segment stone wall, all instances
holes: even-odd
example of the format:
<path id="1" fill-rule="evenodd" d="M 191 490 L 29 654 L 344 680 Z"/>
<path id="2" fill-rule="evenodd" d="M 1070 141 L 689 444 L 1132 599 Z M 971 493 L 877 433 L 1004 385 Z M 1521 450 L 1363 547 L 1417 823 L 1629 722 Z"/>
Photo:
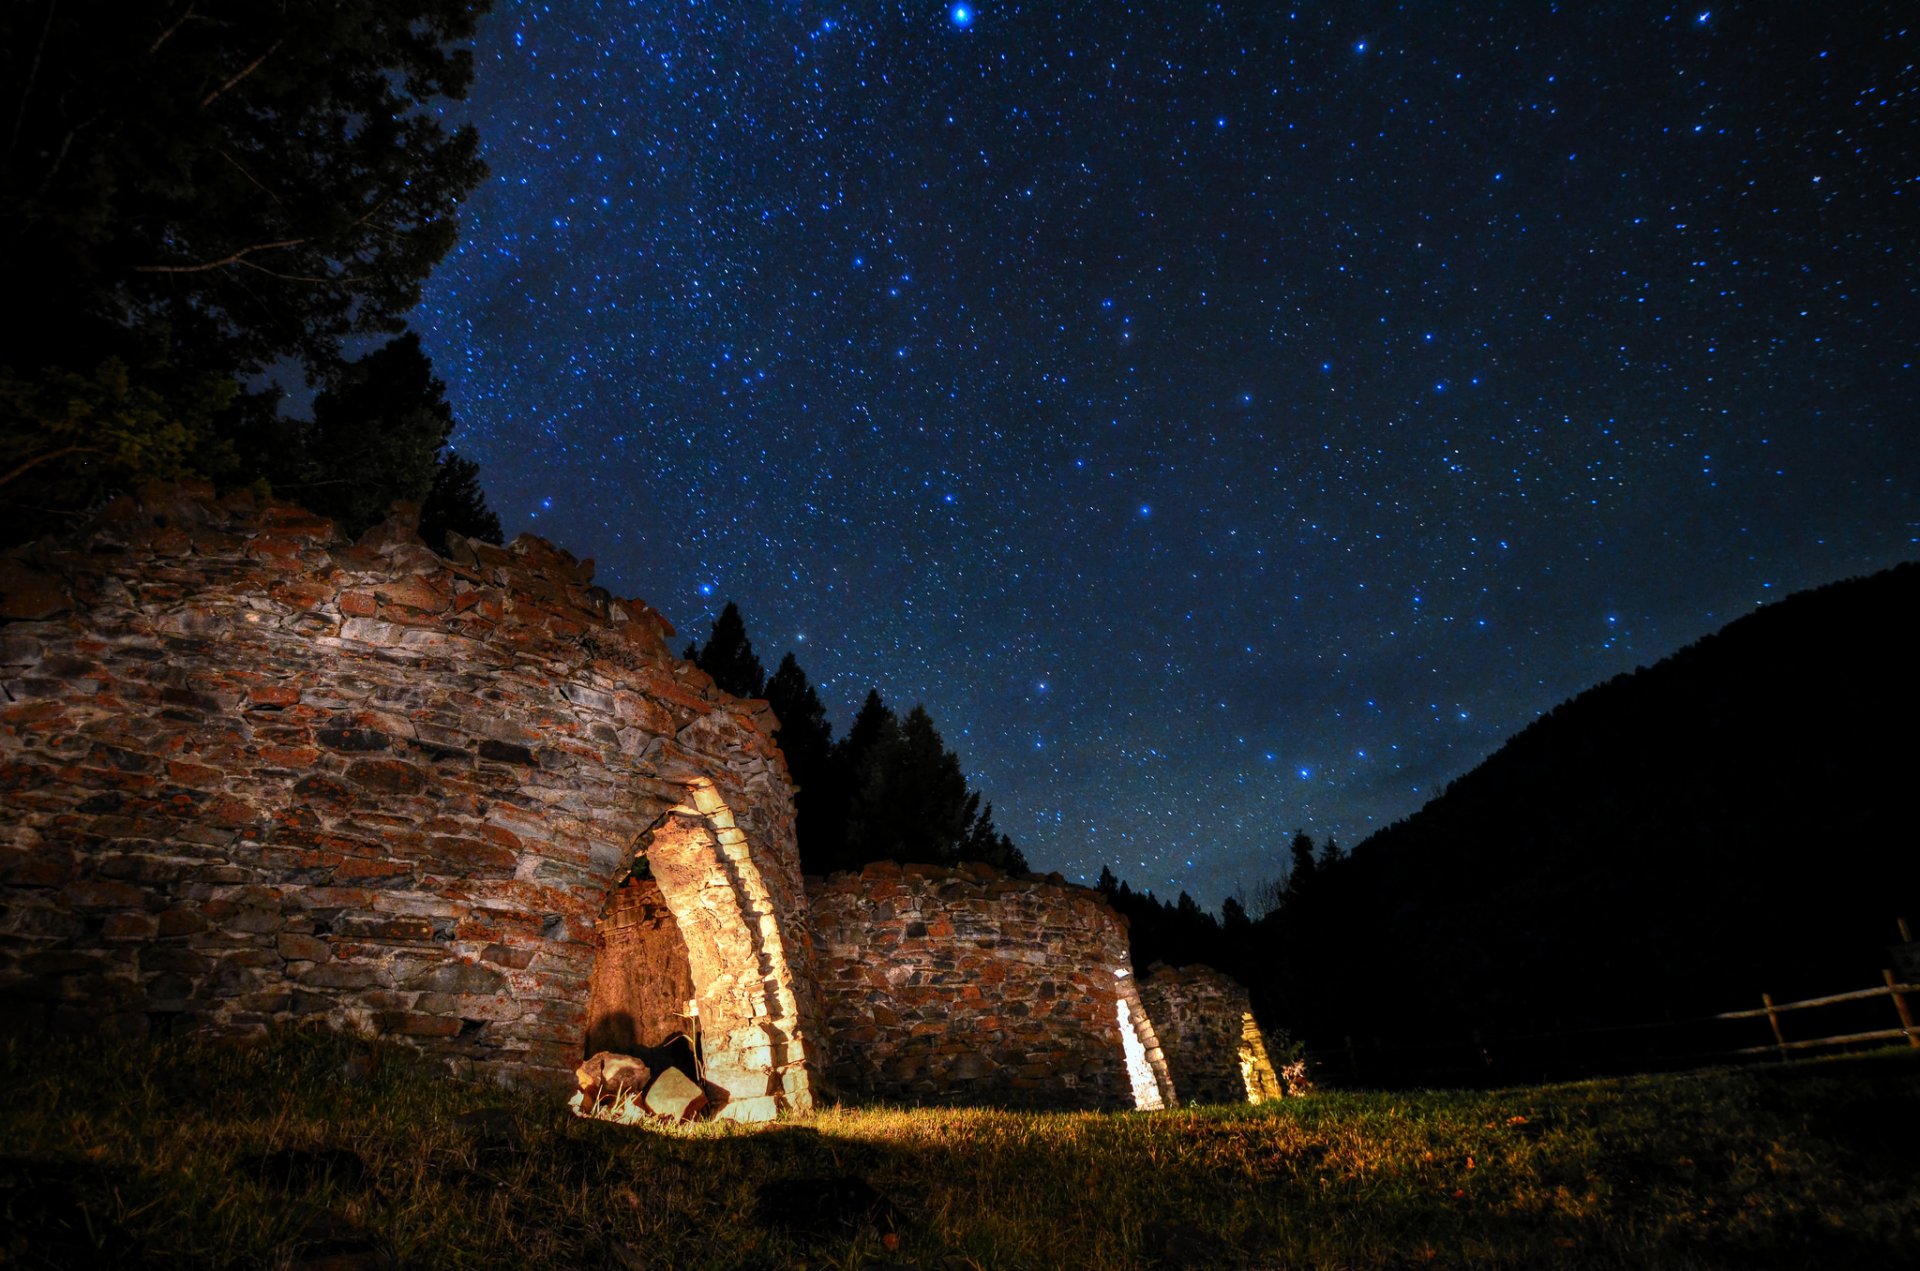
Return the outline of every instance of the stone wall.
<path id="1" fill-rule="evenodd" d="M 1199 963 L 1178 969 L 1155 963 L 1140 980 L 1139 993 L 1155 1023 L 1168 1069 L 1186 1104 L 1243 1103 L 1281 1097 L 1283 1093 L 1252 1011 L 1247 990 L 1231 977 Z"/>
<path id="2" fill-rule="evenodd" d="M 598 950 L 591 979 L 585 1049 L 590 1055 L 604 1050 L 633 1055 L 641 1047 L 660 1046 L 671 1032 L 691 1032 L 687 1006 L 696 995 L 686 941 L 657 881 L 632 877 L 615 889 L 597 926 Z"/>
<path id="3" fill-rule="evenodd" d="M 822 1011 L 834 1045 L 836 1086 L 849 1097 L 918 1103 L 982 1103 L 1012 1106 L 1114 1108 L 1170 1104 L 1172 1093 L 1153 1028 L 1133 986 L 1125 923 L 1095 892 L 1052 877 L 1009 877 L 983 865 L 957 870 L 883 863 L 809 883 Z M 1134 1046 L 1123 1040 L 1120 1022 L 1123 1003 Z M 1130 1076 L 1126 1053 L 1137 1046 L 1135 1072 Z"/>
<path id="4" fill-rule="evenodd" d="M 137 1031 L 191 1027 L 238 1033 L 301 1020 L 398 1037 L 476 1073 L 561 1085 L 583 1053 L 598 920 L 612 888 L 642 851 L 686 937 L 713 1078 L 729 1087 L 736 1116 L 808 1104 L 821 1049 L 812 989 L 812 944 L 792 836 L 791 791 L 763 703 L 739 703 L 666 649 L 671 629 L 647 607 L 591 586 L 592 565 L 526 536 L 504 550 L 455 538 L 446 558 L 422 546 L 403 515 L 349 545 L 330 523 L 294 507 L 190 488 L 117 503 L 85 532 L 0 556 L 0 1004 L 24 1022 Z"/>

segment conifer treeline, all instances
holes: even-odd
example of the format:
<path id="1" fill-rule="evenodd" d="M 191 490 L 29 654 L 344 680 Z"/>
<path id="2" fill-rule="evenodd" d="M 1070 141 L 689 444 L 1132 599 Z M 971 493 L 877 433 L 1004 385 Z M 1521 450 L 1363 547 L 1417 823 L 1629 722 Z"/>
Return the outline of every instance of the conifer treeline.
<path id="1" fill-rule="evenodd" d="M 684 652 L 724 690 L 739 697 L 767 699 L 778 721 L 777 737 L 796 787 L 797 834 L 803 872 L 821 875 L 881 860 L 948 865 L 979 860 L 1011 873 L 1026 873 L 1029 867 L 1021 851 L 994 823 L 991 805 L 968 786 L 956 754 L 946 746 L 924 706 L 916 705 L 902 718 L 872 689 L 845 735 L 836 741 L 820 696 L 790 651 L 769 678 L 750 642 L 737 606 L 730 601 L 713 624 L 706 644 L 691 643 Z"/>
<path id="2" fill-rule="evenodd" d="M 1185 890 L 1173 901 L 1161 901 L 1149 890 L 1136 892 L 1127 881 L 1119 880 L 1110 867 L 1103 867 L 1097 886 L 1117 911 L 1128 917 L 1131 952 L 1135 966 L 1143 971 L 1156 962 L 1178 967 L 1200 962 L 1231 974 L 1252 989 L 1257 1007 L 1276 1005 L 1289 994 L 1284 960 L 1275 956 L 1281 934 L 1316 925 L 1314 913 L 1323 878 L 1340 874 L 1348 858 L 1346 852 L 1331 838 L 1321 847 L 1305 832 L 1297 832 L 1290 844 L 1285 872 L 1253 888 L 1253 914 L 1239 897 L 1227 896 L 1217 916 L 1201 908 Z"/>

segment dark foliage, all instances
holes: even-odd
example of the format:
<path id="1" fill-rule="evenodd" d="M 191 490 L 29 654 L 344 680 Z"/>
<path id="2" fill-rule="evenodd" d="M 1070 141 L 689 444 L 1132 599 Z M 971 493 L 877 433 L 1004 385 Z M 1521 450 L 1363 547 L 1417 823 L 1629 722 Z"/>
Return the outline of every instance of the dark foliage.
<path id="1" fill-rule="evenodd" d="M 842 782 L 833 765 L 832 727 L 818 694 L 792 653 L 787 653 L 765 685 L 765 695 L 779 722 L 775 738 L 787 761 L 789 773 L 798 790 L 796 797 L 796 831 L 804 860 L 812 843 L 844 840 L 844 796 L 838 793 Z"/>
<path id="2" fill-rule="evenodd" d="M 999 831 L 993 820 L 991 803 L 981 807 L 978 792 L 968 792 L 962 839 L 954 855 L 961 860 L 985 862 L 1009 873 L 1020 874 L 1030 872 L 1030 867 L 1023 854 L 1010 837 Z"/>
<path id="3" fill-rule="evenodd" d="M 0 291 L 32 300 L 29 318 L 11 326 L 0 372 L 0 538 L 20 539 L 142 480 L 202 476 L 237 485 L 281 475 L 289 454 L 275 390 L 242 387 L 264 372 L 290 374 L 339 394 L 353 389 L 343 340 L 400 331 L 429 271 L 456 241 L 456 204 L 484 175 L 472 129 L 444 127 L 439 107 L 464 95 L 473 70 L 465 43 L 485 5 L 458 0 L 336 0 L 265 5 L 232 0 L 155 2 L 105 7 L 32 0 L 0 8 L 0 58 L 11 93 L 8 143 L 0 160 Z M 363 467 L 304 473 L 302 498 L 322 479 L 354 523 L 368 519 L 358 504 L 425 495 L 436 473 L 409 436 L 399 472 Z M 304 452 L 347 461 L 362 444 Z"/>
<path id="4" fill-rule="evenodd" d="M 836 744 L 820 698 L 792 653 L 785 654 L 771 679 L 765 679 L 737 606 L 730 601 L 712 626 L 707 644 L 691 643 L 684 652 L 723 689 L 739 696 L 766 697 L 779 723 L 775 734 L 796 785 L 796 830 L 804 872 L 829 873 L 880 860 L 942 864 L 983 861 L 1014 874 L 1027 872 L 1027 862 L 1013 841 L 999 830 L 979 793 L 969 789 L 957 755 L 947 747 L 927 711 L 916 705 L 902 719 L 887 706 L 877 691 L 870 691 L 847 734 Z"/>
<path id="5" fill-rule="evenodd" d="M 904 862 L 941 863 L 951 859 L 966 829 L 966 782 L 955 754 L 946 749 L 926 710 L 916 704 L 903 719 L 886 726 L 855 772 L 848 845 L 859 860 L 895 859 Z"/>
<path id="6" fill-rule="evenodd" d="M 272 467 L 275 491 L 335 520 L 352 537 L 383 519 L 396 498 L 423 505 L 433 488 L 438 471 L 437 459 L 454 425 L 452 410 L 416 335 L 409 331 L 339 370 L 332 387 L 314 398 L 312 421 L 287 427 L 288 441 Z M 444 534 L 426 541 L 437 548 L 444 545 Z"/>
<path id="7" fill-rule="evenodd" d="M 432 481 L 422 508 L 419 534 L 422 539 L 437 550 L 443 550 L 448 532 L 456 532 L 475 539 L 497 545 L 503 541 L 503 529 L 498 517 L 490 508 L 479 484 L 477 463 L 446 449 L 437 458 Z"/>
<path id="8" fill-rule="evenodd" d="M 1201 962 L 1248 982 L 1256 969 L 1249 963 L 1251 926 L 1239 901 L 1228 898 L 1221 919 L 1203 910 L 1184 890 L 1171 902 L 1158 900 L 1151 891 L 1135 892 L 1128 883 L 1117 880 L 1111 869 L 1104 866 L 1096 887 L 1129 922 L 1130 951 L 1134 966 L 1142 971 L 1158 962 L 1175 967 Z"/>
<path id="9" fill-rule="evenodd" d="M 764 668 L 755 654 L 745 631 L 744 622 L 736 604 L 730 601 L 712 625 L 706 645 L 690 643 L 683 655 L 704 670 L 723 691 L 742 698 L 763 698 L 766 689 Z"/>

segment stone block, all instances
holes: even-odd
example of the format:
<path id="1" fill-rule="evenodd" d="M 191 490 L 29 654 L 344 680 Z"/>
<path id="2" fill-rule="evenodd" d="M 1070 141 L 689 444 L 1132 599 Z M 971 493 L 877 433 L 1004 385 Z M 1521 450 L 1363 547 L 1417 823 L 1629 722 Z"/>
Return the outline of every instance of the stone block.
<path id="1" fill-rule="evenodd" d="M 278 938 L 276 947 L 281 956 L 289 960 L 299 960 L 320 963 L 328 961 L 331 957 L 331 948 L 327 940 L 304 934 L 282 933 Z"/>
<path id="2" fill-rule="evenodd" d="M 381 1033 L 411 1037 L 433 1037 L 444 1038 L 456 1036 L 461 1032 L 462 1021 L 458 1018 L 403 1011 L 381 1011 L 374 1014 L 374 1026 Z"/>
<path id="3" fill-rule="evenodd" d="M 448 962 L 408 976 L 401 984 L 403 988 L 447 994 L 489 994 L 503 991 L 508 984 L 505 975 L 491 967 L 469 962 Z"/>

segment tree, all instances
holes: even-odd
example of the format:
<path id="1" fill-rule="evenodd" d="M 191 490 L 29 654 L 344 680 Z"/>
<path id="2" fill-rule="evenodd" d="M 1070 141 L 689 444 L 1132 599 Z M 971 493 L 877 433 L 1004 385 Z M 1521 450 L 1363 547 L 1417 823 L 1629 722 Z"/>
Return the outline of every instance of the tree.
<path id="1" fill-rule="evenodd" d="M 827 837 L 835 829 L 831 728 L 819 696 L 792 653 L 787 653 L 765 686 L 765 694 L 779 724 L 774 738 L 785 756 L 790 776 L 799 789 L 796 798 L 796 833 L 803 872 L 824 873 L 838 864 L 838 841 Z"/>
<path id="2" fill-rule="evenodd" d="M 1290 844 L 1291 865 L 1288 877 L 1287 898 L 1290 903 L 1313 888 L 1318 867 L 1313 840 L 1303 831 L 1298 831 Z"/>
<path id="3" fill-rule="evenodd" d="M 713 678 L 717 686 L 736 697 L 759 698 L 766 692 L 765 674 L 746 634 L 742 617 L 736 604 L 730 600 L 710 629 L 709 641 L 703 647 L 694 642 L 688 645 L 684 655 Z"/>
<path id="4" fill-rule="evenodd" d="M 1235 896 L 1228 896 L 1223 901 L 1221 911 L 1221 923 L 1223 930 L 1231 935 L 1241 936 L 1251 927 L 1251 921 L 1245 908 Z"/>
<path id="5" fill-rule="evenodd" d="M 897 721 L 877 690 L 870 690 L 846 735 L 832 745 L 813 796 L 809 798 L 805 817 L 810 823 L 801 842 L 803 870 L 810 873 L 826 873 L 858 867 L 867 861 L 853 847 L 849 831 L 853 812 L 853 800 L 869 756 L 887 730 L 897 726 Z"/>
<path id="6" fill-rule="evenodd" d="M 870 690 L 847 733 L 836 747 L 836 758 L 849 772 L 857 771 L 864 762 L 867 755 L 877 744 L 888 728 L 897 723 L 894 713 L 885 703 L 878 690 Z"/>
<path id="7" fill-rule="evenodd" d="M 967 827 L 969 793 L 956 756 L 945 747 L 925 708 L 916 704 L 903 719 L 884 728 L 863 762 L 855 786 L 848 829 L 849 845 L 859 859 L 948 864 L 955 862 Z"/>
<path id="8" fill-rule="evenodd" d="M 1119 884 L 1109 866 L 1103 865 L 1096 887 L 1100 892 L 1111 900 L 1117 895 Z"/>
<path id="9" fill-rule="evenodd" d="M 1029 873 L 1028 862 L 1009 836 L 999 832 L 993 821 L 991 803 L 980 809 L 980 794 L 970 791 L 967 798 L 967 814 L 961 840 L 956 855 L 959 860 L 983 862 L 1011 874 Z"/>
<path id="10" fill-rule="evenodd" d="M 18 541 L 46 529 L 46 516 L 93 507 L 112 493 L 145 481 L 227 473 L 235 458 L 216 432 L 216 420 L 232 403 L 238 385 L 218 377 L 204 377 L 166 393 L 141 380 L 118 358 L 107 358 L 84 374 L 51 367 L 37 377 L 19 377 L 9 368 L 0 368 L 0 544 Z"/>
<path id="11" fill-rule="evenodd" d="M 304 0 L 272 5 L 239 0 L 181 0 L 105 8 L 32 0 L 0 7 L 0 64 L 14 93 L 10 135 L 0 159 L 0 292 L 33 300 L 30 318 L 9 330 L 0 397 L 0 533 L 15 539 L 148 477 L 203 476 L 237 484 L 267 476 L 278 459 L 278 390 L 241 386 L 269 370 L 328 388 L 344 366 L 343 339 L 399 331 L 429 271 L 457 239 L 456 205 L 485 173 L 471 128 L 446 129 L 438 107 L 465 94 L 473 68 L 465 43 L 485 5 L 443 0 Z M 73 437 L 75 413 L 102 426 L 99 435 Z M 81 408 L 48 407 L 66 395 Z"/>
<path id="12" fill-rule="evenodd" d="M 424 505 L 438 476 L 438 457 L 454 426 L 453 412 L 416 335 L 409 331 L 337 371 L 332 387 L 314 398 L 312 422 L 291 426 L 291 453 L 276 464 L 275 488 L 312 510 L 334 518 L 351 537 L 383 519 L 396 498 Z M 443 548 L 444 534 L 427 542 Z"/>
<path id="13" fill-rule="evenodd" d="M 446 128 L 438 107 L 464 96 L 473 74 L 469 39 L 486 4 L 455 0 L 302 0 L 276 5 L 240 0 L 176 0 L 102 10 L 44 0 L 0 9 L 0 58 L 18 100 L 0 174 L 0 221 L 8 237 L 0 272 L 7 295 L 35 297 L 34 322 L 13 334 L 10 355 L 25 370 L 126 352 L 126 341 L 162 343 L 178 365 L 242 377 L 291 358 L 323 378 L 339 363 L 342 338 L 399 330 L 431 268 L 457 240 L 456 205 L 485 175 L 471 127 Z"/>
<path id="14" fill-rule="evenodd" d="M 432 483 L 422 507 L 419 537 L 437 550 L 443 549 L 449 531 L 497 545 L 503 541 L 503 531 L 498 516 L 490 509 L 477 480 L 478 464 L 448 449 L 441 453 L 436 464 Z"/>

